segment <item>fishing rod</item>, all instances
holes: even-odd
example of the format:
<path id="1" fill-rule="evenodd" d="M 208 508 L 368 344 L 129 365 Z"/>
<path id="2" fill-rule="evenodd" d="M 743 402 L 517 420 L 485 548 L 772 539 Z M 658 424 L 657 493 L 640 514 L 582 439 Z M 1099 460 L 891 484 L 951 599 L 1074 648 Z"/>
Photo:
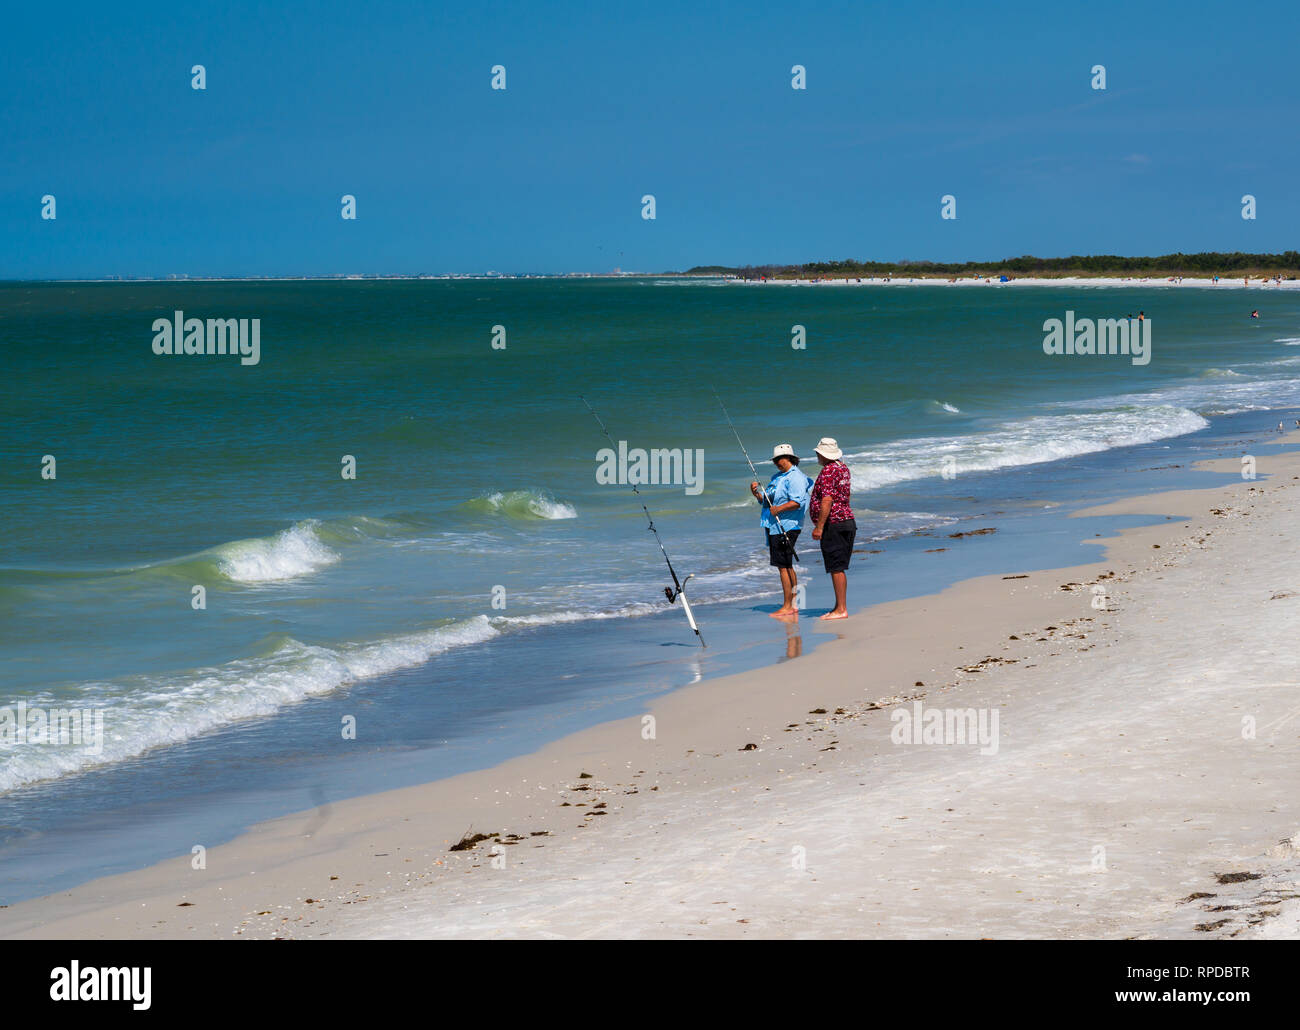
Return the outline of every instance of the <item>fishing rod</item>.
<path id="1" fill-rule="evenodd" d="M 685 579 L 679 580 L 646 505 L 639 492 L 635 483 L 628 483 L 641 502 L 641 507 L 647 518 L 649 529 L 654 536 L 671 575 L 674 586 L 663 588 L 669 604 L 674 604 L 679 598 L 691 628 L 699 640 L 702 647 L 707 647 L 695 619 L 686 594 L 686 585 L 694 574 L 688 574 Z M 618 447 L 597 412 L 586 400 L 585 396 L 580 396 L 581 400 L 596 420 L 602 432 L 617 452 Z"/>
<path id="2" fill-rule="evenodd" d="M 760 489 L 760 504 L 766 507 L 768 511 L 780 532 L 782 538 L 789 549 L 795 562 L 800 562 L 799 557 L 794 548 L 794 544 L 789 537 L 780 519 L 772 510 L 771 500 L 767 498 L 766 491 Z M 750 468 L 756 482 L 761 480 L 753 463 L 748 454 L 725 405 L 714 387 L 710 387 L 718 402 Z"/>

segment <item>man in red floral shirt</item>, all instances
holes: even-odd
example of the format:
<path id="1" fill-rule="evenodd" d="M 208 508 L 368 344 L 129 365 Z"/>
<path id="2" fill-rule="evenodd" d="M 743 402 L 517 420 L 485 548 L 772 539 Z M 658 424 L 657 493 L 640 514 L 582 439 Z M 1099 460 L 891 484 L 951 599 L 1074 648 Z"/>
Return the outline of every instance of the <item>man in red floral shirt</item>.
<path id="1" fill-rule="evenodd" d="M 842 453 L 835 439 L 827 437 L 822 439 L 814 450 L 822 467 L 812 489 L 809 502 L 809 510 L 814 519 L 813 538 L 820 542 L 826 572 L 831 575 L 835 596 L 835 607 L 819 618 L 826 620 L 847 618 L 847 582 L 846 571 L 850 562 L 857 527 L 850 505 L 851 479 L 849 468 L 841 461 Z"/>

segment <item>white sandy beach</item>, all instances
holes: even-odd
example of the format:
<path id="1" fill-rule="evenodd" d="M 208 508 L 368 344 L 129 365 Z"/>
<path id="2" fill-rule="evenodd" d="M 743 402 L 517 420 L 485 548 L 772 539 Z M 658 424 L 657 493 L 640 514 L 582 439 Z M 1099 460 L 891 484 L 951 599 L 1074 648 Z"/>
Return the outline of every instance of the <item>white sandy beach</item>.
<path id="1" fill-rule="evenodd" d="M 191 870 L 189 856 L 0 910 L 0 936 L 87 939 L 125 937 L 1117 937 L 1293 936 L 1300 921 L 1300 854 L 1287 842 L 1300 832 L 1300 682 L 1295 665 L 1300 628 L 1300 555 L 1295 547 L 1300 455 L 1259 458 L 1260 480 L 1134 499 L 1109 510 L 1185 516 L 1099 543 L 1099 563 L 1069 570 L 1005 574 L 961 583 L 941 594 L 872 608 L 835 627 L 842 637 L 797 660 L 676 691 L 653 705 L 654 740 L 638 717 L 598 726 L 496 768 L 422 786 L 346 801 L 264 824 L 209 852 L 206 870 Z M 996 748 L 975 743 L 898 743 L 890 734 L 917 704 L 997 717 Z M 447 851 L 467 829 L 495 836 L 462 853 Z M 802 633 L 827 632 L 809 618 Z"/>

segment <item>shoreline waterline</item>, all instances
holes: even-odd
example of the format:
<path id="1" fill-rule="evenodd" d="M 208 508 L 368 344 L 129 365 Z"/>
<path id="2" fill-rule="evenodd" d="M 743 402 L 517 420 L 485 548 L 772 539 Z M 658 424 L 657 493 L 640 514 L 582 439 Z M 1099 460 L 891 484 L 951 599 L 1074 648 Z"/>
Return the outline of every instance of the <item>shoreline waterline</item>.
<path id="1" fill-rule="evenodd" d="M 420 786 L 404 787 L 392 793 L 393 797 L 421 791 L 430 792 L 440 798 L 430 814 L 431 818 L 446 807 L 448 812 L 468 812 L 470 808 L 487 806 L 488 811 L 504 803 L 507 797 L 518 793 L 518 788 L 507 787 L 515 775 L 509 771 L 520 766 L 532 768 L 546 767 L 555 770 L 556 765 L 583 764 L 582 755 L 588 753 L 582 741 L 589 736 L 621 732 L 613 727 L 640 726 L 644 716 L 635 713 L 655 713 L 680 707 L 682 712 L 687 712 L 699 705 L 715 715 L 726 711 L 728 704 L 735 705 L 745 696 L 746 684 L 754 681 L 755 676 L 768 679 L 779 669 L 800 670 L 802 661 L 810 661 L 821 652 L 821 647 L 809 649 L 803 658 L 793 664 L 779 661 L 758 669 L 706 680 L 691 687 L 677 689 L 650 701 L 649 706 L 635 705 L 623 718 L 577 729 L 574 733 L 544 743 L 540 749 L 505 761 L 490 768 L 461 774 Z M 291 828 L 297 830 L 335 820 L 344 808 L 360 814 L 378 797 L 373 794 L 349 800 L 330 801 L 323 809 L 306 810 L 255 825 L 229 842 L 212 848 L 214 854 L 224 848 L 245 849 L 260 836 L 270 832 L 278 834 Z M 142 870 L 80 885 L 69 893 L 68 898 L 79 897 L 83 906 L 87 897 L 93 896 L 99 899 L 98 904 L 107 903 L 118 889 L 118 885 L 127 882 L 158 887 L 160 875 L 171 877 L 169 890 L 176 891 L 184 881 L 196 885 L 206 882 L 202 878 L 174 880 L 175 871 L 185 864 L 185 860 L 172 860 Z M 886 602 L 855 609 L 851 624 L 863 615 L 874 621 L 899 607 L 918 606 L 922 608 L 934 603 L 935 597 L 952 592 L 970 590 L 974 581 L 963 581 L 942 591 L 940 595 L 926 595 L 908 600 Z M 1171 494 L 1170 490 L 1150 495 L 1133 495 L 1128 496 L 1128 506 L 1162 510 L 1158 498 Z M 16 903 L 8 912 L 0 914 L 0 927 L 20 916 L 25 909 L 42 903 L 42 899 Z M 1123 531 L 1125 536 L 1129 533 L 1173 532 L 1182 521 L 1160 525 L 1158 520 L 1151 520 L 1146 530 Z M 1013 585 L 1026 573 L 1017 569 L 1007 569 L 1000 575 L 980 577 L 980 583 L 986 580 L 1002 583 L 1007 576 L 1014 576 Z M 1092 570 L 1099 565 L 1051 570 L 1047 577 L 1077 573 L 1082 569 Z M 472 797 L 451 804 L 448 799 L 468 789 L 465 785 L 473 783 Z M 791 691 L 777 691 L 789 701 L 801 693 L 796 684 L 801 677 L 796 677 Z M 826 641 L 842 638 L 844 623 L 833 627 L 837 632 L 825 634 Z M 527 792 L 534 800 L 547 794 L 538 787 Z M 947 640 L 942 645 L 955 655 L 955 641 Z M 435 846 L 427 857 L 437 861 L 441 851 Z M 437 816 L 438 826 L 450 826 L 443 814 Z M 1040 578 L 1040 569 L 1027 574 L 1031 581 Z M 576 780 L 579 770 L 574 768 L 565 778 Z M 716 689 L 722 692 L 710 699 L 709 692 Z M 520 833 L 519 824 L 508 824 Z M 1295 445 L 1292 437 L 1287 440 L 1287 446 Z M 932 672 L 920 676 L 925 682 Z M 470 819 L 478 819 L 481 827 L 482 814 Z M 1210 490 L 1225 490 L 1229 487 L 1217 487 Z M 7 937 L 10 929 L 0 929 Z M 1126 502 L 1121 502 L 1116 506 L 1123 508 Z M 443 841 L 442 850 L 450 845 Z M 85 911 L 92 911 L 96 906 L 92 905 Z M 496 801 L 484 801 L 495 796 Z"/>

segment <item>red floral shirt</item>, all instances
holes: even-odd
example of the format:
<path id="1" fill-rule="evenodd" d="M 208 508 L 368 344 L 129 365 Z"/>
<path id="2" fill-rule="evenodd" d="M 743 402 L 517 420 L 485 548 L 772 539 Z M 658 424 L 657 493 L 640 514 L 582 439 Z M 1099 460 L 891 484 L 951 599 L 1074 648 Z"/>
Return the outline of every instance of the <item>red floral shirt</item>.
<path id="1" fill-rule="evenodd" d="M 819 473 L 812 489 L 809 504 L 809 513 L 815 523 L 820 517 L 822 497 L 831 498 L 831 507 L 827 520 L 827 524 L 839 522 L 855 518 L 850 506 L 851 478 L 849 470 L 842 461 L 835 461 L 823 467 Z"/>

